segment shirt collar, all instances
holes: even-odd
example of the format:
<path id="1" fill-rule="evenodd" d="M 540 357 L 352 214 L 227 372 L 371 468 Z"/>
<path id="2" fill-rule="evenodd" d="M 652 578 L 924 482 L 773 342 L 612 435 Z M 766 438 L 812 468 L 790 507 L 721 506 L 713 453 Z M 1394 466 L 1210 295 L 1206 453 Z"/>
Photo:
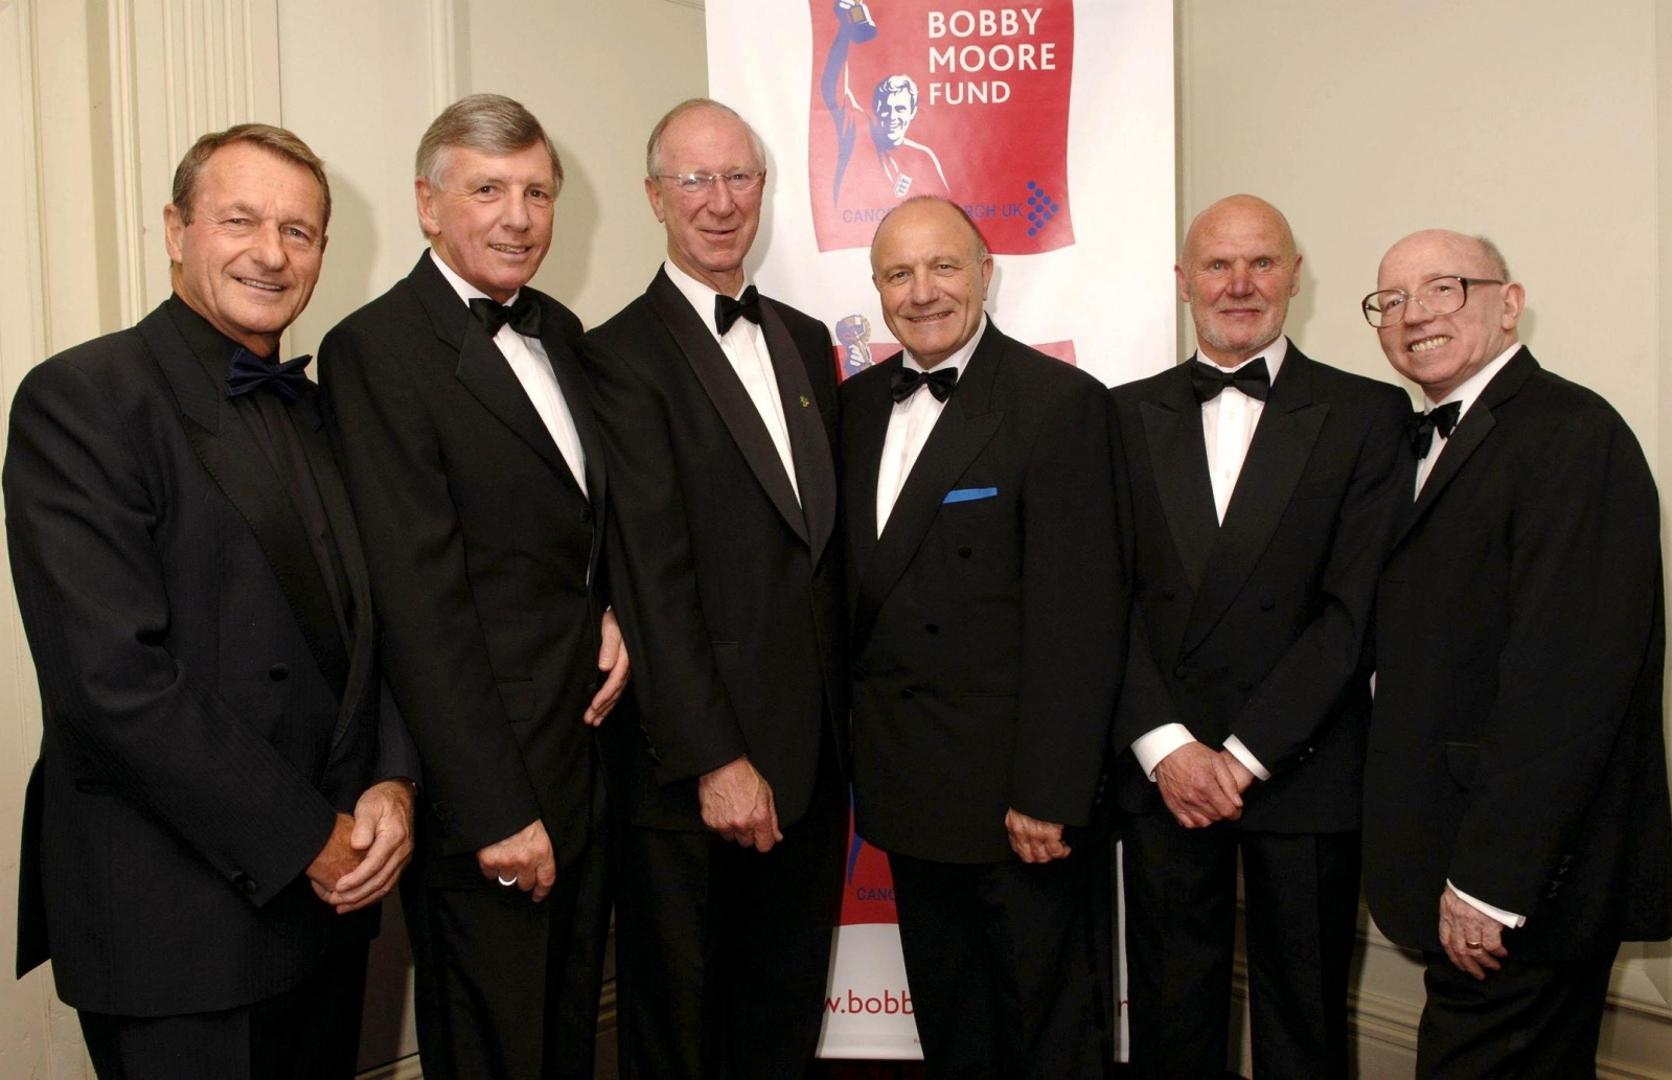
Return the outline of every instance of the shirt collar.
<path id="1" fill-rule="evenodd" d="M 1432 401 L 1424 393 L 1425 411 L 1431 411 L 1434 407 L 1455 402 L 1461 403 L 1458 415 L 1459 422 L 1483 390 L 1521 348 L 1519 341 L 1513 343 L 1490 362 L 1472 375 L 1439 402 Z"/>
<path id="2" fill-rule="evenodd" d="M 1261 359 L 1266 363 L 1270 383 L 1275 384 L 1280 370 L 1286 358 L 1289 343 L 1286 335 L 1280 335 L 1258 353 L 1230 369 L 1221 368 L 1203 356 L 1198 348 L 1192 359 L 1219 370 L 1237 371 Z"/>
<path id="3" fill-rule="evenodd" d="M 976 331 L 966 343 L 932 369 L 925 369 L 907 349 L 901 352 L 903 366 L 921 373 L 930 370 L 953 370 L 961 375 L 961 371 L 979 344 L 989 324 L 984 310 Z"/>
<path id="4" fill-rule="evenodd" d="M 671 259 L 664 259 L 662 266 L 670 280 L 696 311 L 706 326 L 719 338 L 715 322 L 715 299 L 720 293 L 674 264 Z M 746 277 L 733 298 L 739 298 L 749 283 Z"/>
<path id="5" fill-rule="evenodd" d="M 476 298 L 490 298 L 486 293 L 469 282 L 453 270 L 432 248 L 428 254 L 432 262 L 457 293 L 462 301 L 468 305 L 469 301 Z M 515 302 L 521 290 L 519 288 L 506 302 L 506 307 Z"/>

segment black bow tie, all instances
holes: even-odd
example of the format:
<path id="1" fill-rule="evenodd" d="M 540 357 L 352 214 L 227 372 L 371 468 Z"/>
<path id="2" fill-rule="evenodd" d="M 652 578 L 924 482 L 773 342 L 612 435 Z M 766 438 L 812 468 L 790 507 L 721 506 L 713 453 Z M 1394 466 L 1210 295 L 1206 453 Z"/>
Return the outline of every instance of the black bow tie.
<path id="1" fill-rule="evenodd" d="M 955 367 L 923 372 L 902 365 L 891 377 L 891 396 L 896 403 L 908 400 L 919 388 L 926 387 L 937 401 L 945 402 L 952 393 L 958 379 L 958 371 Z"/>
<path id="2" fill-rule="evenodd" d="M 496 336 L 500 329 L 508 324 L 519 334 L 532 338 L 539 338 L 541 323 L 539 306 L 527 292 L 519 294 L 514 303 L 508 306 L 499 304 L 490 298 L 482 297 L 474 298 L 469 301 L 470 310 L 481 323 L 490 338 Z"/>
<path id="3" fill-rule="evenodd" d="M 228 398 L 235 398 L 264 387 L 272 390 L 288 401 L 296 401 L 309 381 L 304 371 L 312 360 L 310 355 L 299 356 L 285 363 L 277 364 L 259 357 L 240 347 L 234 353 L 229 363 L 226 385 Z"/>
<path id="4" fill-rule="evenodd" d="M 716 294 L 715 309 L 715 322 L 719 336 L 724 336 L 735 322 L 740 317 L 759 325 L 761 321 L 759 295 L 755 286 L 751 285 L 745 288 L 740 298 L 734 298 L 720 294 Z"/>
<path id="5" fill-rule="evenodd" d="M 1198 360 L 1191 364 L 1191 378 L 1194 394 L 1200 404 L 1216 398 L 1226 387 L 1233 387 L 1249 397 L 1263 402 L 1267 399 L 1270 383 L 1270 378 L 1264 357 L 1231 372 Z"/>
<path id="6" fill-rule="evenodd" d="M 1447 439 L 1454 430 L 1459 420 L 1462 402 L 1453 401 L 1423 413 L 1413 412 L 1408 421 L 1408 428 L 1414 453 L 1419 460 L 1425 458 L 1431 449 L 1435 431 L 1443 439 Z"/>

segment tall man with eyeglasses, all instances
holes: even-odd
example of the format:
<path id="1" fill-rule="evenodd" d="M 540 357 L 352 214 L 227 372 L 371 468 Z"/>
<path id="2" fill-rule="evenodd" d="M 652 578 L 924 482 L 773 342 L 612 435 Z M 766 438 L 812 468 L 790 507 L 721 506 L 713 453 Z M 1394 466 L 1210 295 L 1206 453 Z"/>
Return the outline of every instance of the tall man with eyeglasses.
<path id="1" fill-rule="evenodd" d="M 1672 840 L 1661 707 L 1665 639 L 1657 490 L 1639 445 L 1621 417 L 1599 396 L 1544 370 L 1516 336 L 1526 297 L 1494 246 L 1483 239 L 1433 229 L 1404 238 L 1385 255 L 1364 309 L 1393 368 L 1422 387 L 1426 408 L 1411 428 L 1417 471 L 1403 492 L 1406 508 L 1376 597 L 1377 686 L 1366 780 L 1365 879 L 1372 915 L 1391 940 L 1425 953 L 1428 998 L 1418 1032 L 1418 1076 L 1591 1077 L 1612 961 L 1621 941 L 1666 939 L 1672 932 Z"/>
<path id="2" fill-rule="evenodd" d="M 1371 695 L 1365 643 L 1375 581 L 1403 489 L 1397 467 L 1410 400 L 1399 389 L 1315 363 L 1282 335 L 1289 300 L 1298 290 L 1301 259 L 1284 215 L 1260 199 L 1242 194 L 1211 205 L 1191 223 L 1175 275 L 1196 327 L 1198 351 L 1187 363 L 1113 391 L 1120 471 L 1116 489 L 1124 551 L 1134 585 L 1129 661 L 1116 719 L 1115 746 L 1131 752 L 1113 765 L 1118 801 L 1125 810 L 1124 859 L 1132 1064 L 1140 1077 L 1218 1079 L 1225 1072 L 1239 853 L 1244 878 L 1254 1071 L 1257 1076 L 1334 1077 L 1347 1075 L 1346 994 L 1358 903 L 1361 776 Z"/>
<path id="3" fill-rule="evenodd" d="M 366 546 L 391 684 L 423 757 L 424 787 L 416 868 L 402 894 L 416 962 L 416 1017 L 425 1077 L 590 1077 L 608 913 L 603 778 L 593 730 L 620 694 L 627 667 L 613 616 L 605 608 L 599 567 L 606 495 L 604 456 L 578 355 L 580 323 L 563 305 L 529 286 L 551 243 L 562 165 L 540 122 L 517 101 L 481 93 L 447 106 L 425 131 L 416 153 L 415 209 L 428 246 L 405 279 L 340 323 L 321 344 L 322 375 Z"/>
<path id="4" fill-rule="evenodd" d="M 847 815 L 841 761 L 847 711 L 841 613 L 842 542 L 836 519 L 834 354 L 828 331 L 808 316 L 759 295 L 742 267 L 760 222 L 767 165 L 760 141 L 742 117 L 717 102 L 698 98 L 675 107 L 653 128 L 647 148 L 646 196 L 667 237 L 667 256 L 644 295 L 586 337 L 585 350 L 612 475 L 611 586 L 638 669 L 632 701 L 637 722 L 613 729 L 623 829 L 618 935 L 624 1076 L 793 1078 L 807 1072 L 820 1026 L 832 929 L 838 908 Z"/>

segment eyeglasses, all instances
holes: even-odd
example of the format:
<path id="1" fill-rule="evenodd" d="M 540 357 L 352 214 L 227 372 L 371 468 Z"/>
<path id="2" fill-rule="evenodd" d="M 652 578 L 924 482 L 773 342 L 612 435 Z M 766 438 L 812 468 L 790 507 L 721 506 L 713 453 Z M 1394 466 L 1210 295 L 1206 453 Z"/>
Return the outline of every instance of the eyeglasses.
<path id="1" fill-rule="evenodd" d="M 1414 295 L 1398 289 L 1376 291 L 1366 296 L 1361 303 L 1361 308 L 1368 323 L 1378 329 L 1396 325 L 1404 321 L 1407 302 L 1413 299 L 1432 315 L 1446 315 L 1460 310 L 1466 303 L 1469 285 L 1505 285 L 1505 281 L 1494 279 L 1479 279 L 1449 275 L 1435 278 L 1423 284 Z"/>
<path id="2" fill-rule="evenodd" d="M 734 171 L 725 173 L 707 173 L 657 174 L 658 179 L 669 181 L 683 194 L 693 196 L 704 193 L 714 184 L 723 183 L 732 194 L 742 194 L 751 190 L 765 173 L 757 171 Z"/>

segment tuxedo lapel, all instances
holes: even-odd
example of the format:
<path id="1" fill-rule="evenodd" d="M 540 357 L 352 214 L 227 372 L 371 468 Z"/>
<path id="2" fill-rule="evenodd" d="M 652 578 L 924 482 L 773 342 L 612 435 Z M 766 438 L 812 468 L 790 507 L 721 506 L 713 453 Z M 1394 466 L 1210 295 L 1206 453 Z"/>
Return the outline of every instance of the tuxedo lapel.
<path id="1" fill-rule="evenodd" d="M 274 472 L 269 460 L 221 387 L 212 380 L 164 308 L 143 319 L 138 328 L 169 383 L 182 412 L 185 436 L 211 479 L 249 525 L 317 663 L 339 700 L 347 699 L 349 660 L 325 584 L 302 521 L 291 499 L 285 479 Z"/>
<path id="2" fill-rule="evenodd" d="M 811 548 L 806 517 L 764 422 L 721 347 L 689 303 L 663 271 L 659 271 L 645 295 L 663 321 L 715 407 L 754 475 L 791 529 Z"/>
<path id="3" fill-rule="evenodd" d="M 782 319 L 771 302 L 761 302 L 761 329 L 768 347 L 780 393 L 797 480 L 797 486 L 809 536 L 813 563 L 817 565 L 829 540 L 836 520 L 836 482 L 829 438 L 814 392 L 806 363 Z M 811 358 L 816 363 L 834 364 L 833 356 Z"/>
<path id="4" fill-rule="evenodd" d="M 1514 396 L 1525 382 L 1539 367 L 1531 353 L 1523 346 L 1483 390 L 1478 399 L 1443 444 L 1436 433 L 1431 453 L 1439 450 L 1440 454 L 1405 520 L 1397 540 L 1402 540 L 1430 508 L 1472 455 L 1486 439 L 1495 426 L 1493 410 Z"/>
<path id="5" fill-rule="evenodd" d="M 1205 638 L 1229 606 L 1270 541 L 1309 460 L 1328 413 L 1328 404 L 1312 401 L 1312 362 L 1291 345 L 1263 409 L 1223 521 L 1209 555 L 1202 581 L 1197 590 L 1182 647 L 1187 653 Z"/>
<path id="6" fill-rule="evenodd" d="M 433 262 L 431 253 L 421 256 L 410 278 L 439 338 L 459 355 L 454 374 L 479 402 L 523 441 L 560 476 L 580 488 L 545 425 L 501 351 Z"/>
<path id="7" fill-rule="evenodd" d="M 1138 403 L 1157 494 L 1191 588 L 1198 589 L 1219 528 L 1203 436 L 1200 408 L 1192 390 L 1187 365 L 1178 365 L 1159 381 L 1160 394 L 1153 400 Z"/>
<path id="8" fill-rule="evenodd" d="M 853 637 L 863 641 L 880 606 L 909 565 L 949 491 L 998 430 L 1004 414 L 992 409 L 992 391 L 1007 339 L 990 323 L 907 477 L 874 548 L 860 567 Z M 876 463 L 872 467 L 873 515 Z M 887 412 L 883 411 L 883 425 L 886 430 Z"/>
<path id="9" fill-rule="evenodd" d="M 855 567 L 864 567 L 877 543 L 876 508 L 877 485 L 882 452 L 893 403 L 888 390 L 892 372 L 901 366 L 901 353 L 875 366 L 889 372 L 887 377 L 879 375 L 856 386 L 842 414 L 845 483 L 843 491 L 849 539 L 849 557 Z"/>
<path id="10" fill-rule="evenodd" d="M 586 484 L 584 496 L 595 509 L 605 507 L 607 477 L 602 436 L 598 428 L 591 400 L 591 392 L 578 358 L 570 344 L 550 328 L 558 321 L 551 309 L 556 304 L 542 296 L 541 301 L 548 309 L 543 324 L 542 341 L 577 432 L 583 453 Z M 602 549 L 604 530 L 595 524 L 588 568 L 596 568 Z M 572 476 L 565 461 L 562 472 Z M 594 523 L 602 519 L 595 514 Z"/>

